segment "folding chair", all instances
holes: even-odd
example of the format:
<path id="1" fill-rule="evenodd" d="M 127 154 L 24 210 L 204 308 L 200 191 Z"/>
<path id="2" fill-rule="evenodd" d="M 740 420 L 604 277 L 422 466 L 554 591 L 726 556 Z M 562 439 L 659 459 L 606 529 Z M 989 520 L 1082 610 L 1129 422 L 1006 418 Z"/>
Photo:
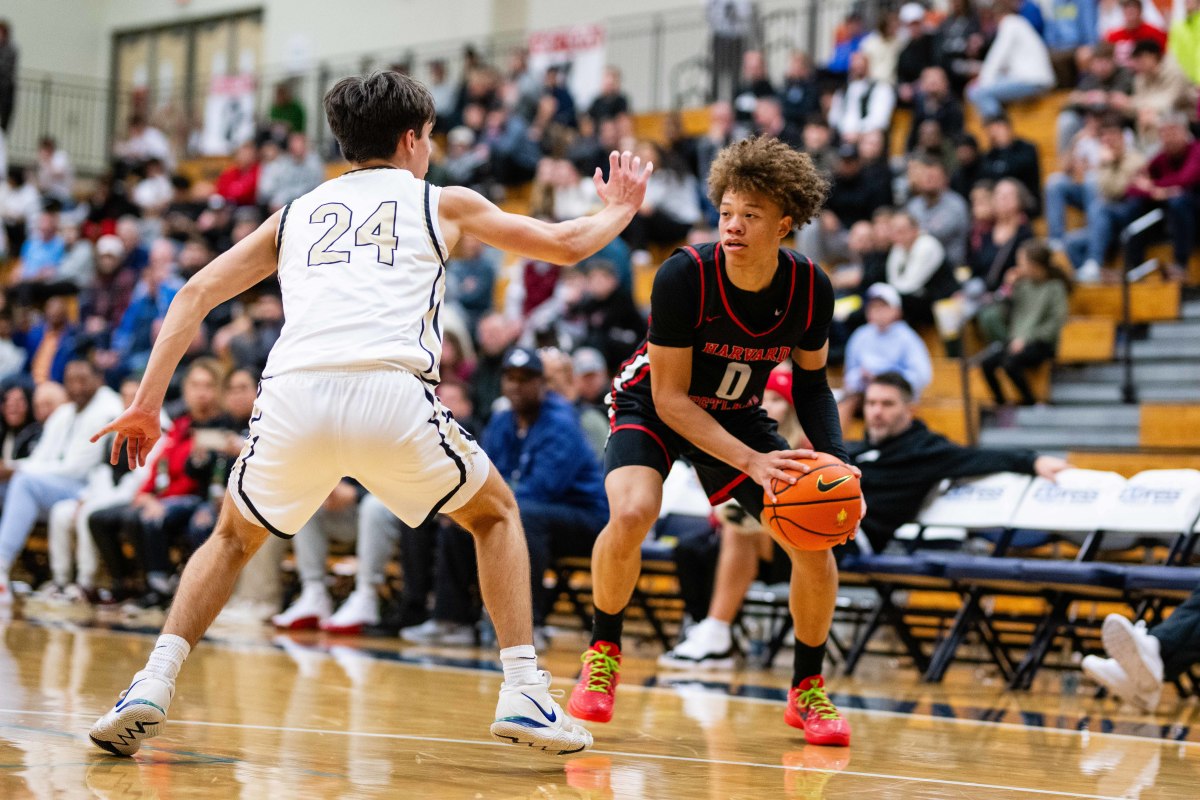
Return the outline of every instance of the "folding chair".
<path id="1" fill-rule="evenodd" d="M 946 483 L 933 492 L 917 519 L 918 531 L 916 539 L 905 545 L 909 552 L 902 554 L 870 554 L 857 557 L 851 566 L 858 573 L 865 574 L 879 596 L 879 602 L 846 656 L 846 674 L 851 673 L 867 650 L 869 641 L 881 625 L 886 624 L 894 630 L 919 671 L 924 672 L 930 668 L 930 659 L 905 616 L 907 610 L 894 602 L 895 592 L 903 590 L 934 590 L 953 591 L 954 587 L 945 577 L 946 563 L 961 555 L 938 552 L 921 552 L 920 547 L 928 541 L 927 536 L 935 530 L 957 529 L 950 538 L 965 537 L 966 531 L 1005 528 L 1031 481 L 1029 476 L 1009 472 Z M 993 650 L 992 657 L 1002 664 L 1004 656 Z M 956 633 L 960 638 L 967 630 L 963 628 Z M 984 632 L 984 641 L 991 641 Z"/>

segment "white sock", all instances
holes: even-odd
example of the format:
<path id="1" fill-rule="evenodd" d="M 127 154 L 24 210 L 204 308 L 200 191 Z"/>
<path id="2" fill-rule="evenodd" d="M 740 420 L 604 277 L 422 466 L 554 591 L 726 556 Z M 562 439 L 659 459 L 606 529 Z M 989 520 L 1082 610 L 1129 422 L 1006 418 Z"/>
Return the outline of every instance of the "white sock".
<path id="1" fill-rule="evenodd" d="M 162 634 L 158 639 L 145 667 L 145 671 L 153 673 L 166 679 L 173 684 L 184 661 L 190 652 L 190 646 L 185 639 L 176 635 Z"/>
<path id="2" fill-rule="evenodd" d="M 500 655 L 506 684 L 513 685 L 522 685 L 538 683 L 537 655 L 534 646 L 530 644 L 505 648 L 500 651 Z"/>

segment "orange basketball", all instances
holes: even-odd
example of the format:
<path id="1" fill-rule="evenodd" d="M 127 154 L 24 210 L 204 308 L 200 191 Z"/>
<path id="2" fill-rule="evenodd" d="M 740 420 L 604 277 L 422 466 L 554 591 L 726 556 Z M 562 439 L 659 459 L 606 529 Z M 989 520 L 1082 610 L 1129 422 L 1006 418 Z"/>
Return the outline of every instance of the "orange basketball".
<path id="1" fill-rule="evenodd" d="M 800 475 L 796 483 L 791 484 L 779 479 L 773 480 L 772 489 L 778 499 L 773 504 L 764 496 L 764 520 L 773 532 L 783 541 L 800 550 L 824 550 L 845 542 L 858 526 L 861 514 L 861 490 L 859 480 L 845 464 L 833 456 L 821 453 L 809 461 L 812 471 Z"/>

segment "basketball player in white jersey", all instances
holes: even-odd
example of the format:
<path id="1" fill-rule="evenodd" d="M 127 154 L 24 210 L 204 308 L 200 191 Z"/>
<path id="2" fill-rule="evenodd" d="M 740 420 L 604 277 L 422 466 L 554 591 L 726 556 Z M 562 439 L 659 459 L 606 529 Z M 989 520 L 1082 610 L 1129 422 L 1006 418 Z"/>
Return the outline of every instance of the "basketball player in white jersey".
<path id="1" fill-rule="evenodd" d="M 195 275 L 171 303 L 134 402 L 127 411 L 93 438 L 115 433 L 113 460 L 124 442 L 130 464 L 142 464 L 160 435 L 159 412 L 171 375 L 209 310 L 278 271 L 287 322 L 270 354 L 245 445 L 233 469 L 217 528 L 188 563 L 161 635 L 144 670 L 138 672 L 119 702 L 91 728 L 91 741 L 111 754 L 130 755 L 162 729 L 183 661 L 228 599 L 240 570 L 270 534 L 289 538 L 301 528 L 343 476 L 354 478 L 414 528 L 438 512 L 449 516 L 475 536 L 482 594 L 496 629 L 504 675 L 492 735 L 562 755 L 590 747 L 593 736 L 564 712 L 549 694 L 550 675 L 538 670 L 533 642 L 528 555 L 514 497 L 471 436 L 462 430 L 435 396 L 441 346 L 441 310 L 446 260 L 461 236 L 470 235 L 505 251 L 559 264 L 576 263 L 602 248 L 625 228 L 643 201 L 652 166 L 625 154 L 611 153 L 609 179 L 593 178 L 605 208 L 592 216 L 555 224 L 506 213 L 468 188 L 434 188 L 423 180 L 428 167 L 435 106 L 425 86 L 395 72 L 343 79 L 327 93 L 323 103 L 332 130 L 353 169 L 284 207 L 252 234 Z"/>

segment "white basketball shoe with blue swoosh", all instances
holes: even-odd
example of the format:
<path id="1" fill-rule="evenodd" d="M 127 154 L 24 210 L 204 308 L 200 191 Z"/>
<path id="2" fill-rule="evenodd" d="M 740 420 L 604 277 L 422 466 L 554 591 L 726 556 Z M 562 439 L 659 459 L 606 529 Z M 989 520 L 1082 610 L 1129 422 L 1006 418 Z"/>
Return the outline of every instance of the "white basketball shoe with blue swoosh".
<path id="1" fill-rule="evenodd" d="M 564 693 L 560 690 L 556 692 L 550 691 L 551 677 L 547 671 L 538 671 L 538 683 L 517 685 L 502 684 L 495 720 L 490 727 L 492 735 L 503 741 L 538 749 L 557 755 L 567 755 L 583 751 L 593 744 L 593 735 L 564 711 L 553 697 Z"/>
<path id="2" fill-rule="evenodd" d="M 131 756 L 140 749 L 142 741 L 160 734 L 174 693 L 174 685 L 160 675 L 146 671 L 136 673 L 129 687 L 123 692 L 117 704 L 94 724 L 89 734 L 92 742 L 100 748 L 114 755 Z"/>

